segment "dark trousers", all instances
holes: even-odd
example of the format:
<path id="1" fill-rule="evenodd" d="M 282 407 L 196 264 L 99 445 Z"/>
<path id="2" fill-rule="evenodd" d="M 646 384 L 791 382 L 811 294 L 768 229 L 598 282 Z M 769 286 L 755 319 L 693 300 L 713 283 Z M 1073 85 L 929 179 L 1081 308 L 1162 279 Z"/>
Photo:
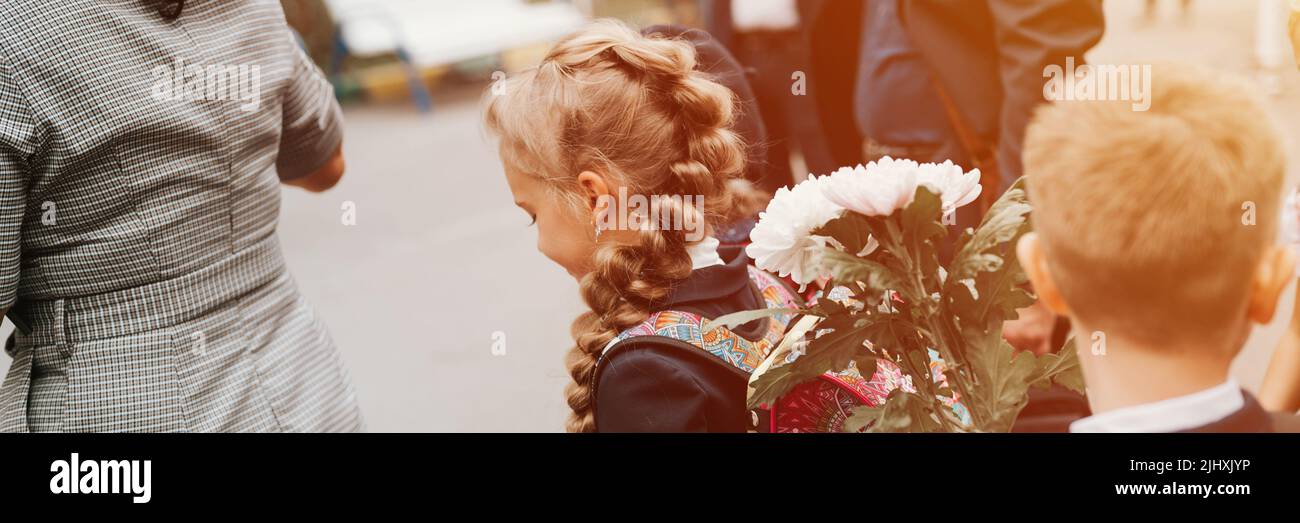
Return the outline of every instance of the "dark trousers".
<path id="1" fill-rule="evenodd" d="M 751 84 L 768 136 L 767 177 L 760 183 L 765 190 L 772 191 L 802 180 L 809 173 L 793 173 L 790 165 L 793 151 L 801 152 L 810 171 L 816 174 L 827 174 L 836 167 L 821 136 L 821 125 L 812 97 L 814 87 L 808 79 L 807 54 L 802 35 L 798 31 L 737 33 L 735 46 L 738 60 L 751 72 Z M 806 90 L 804 95 L 794 94 L 795 72 L 804 72 Z"/>

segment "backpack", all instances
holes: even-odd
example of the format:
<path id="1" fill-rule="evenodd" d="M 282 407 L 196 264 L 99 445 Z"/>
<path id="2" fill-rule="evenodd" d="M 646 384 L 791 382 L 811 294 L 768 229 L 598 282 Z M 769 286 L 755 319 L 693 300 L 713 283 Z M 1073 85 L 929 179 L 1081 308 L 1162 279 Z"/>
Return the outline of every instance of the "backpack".
<path id="1" fill-rule="evenodd" d="M 800 432 L 843 432 L 845 421 L 857 406 L 881 406 L 891 391 L 901 387 L 907 391 L 913 387 L 898 367 L 890 361 L 882 359 L 878 363 L 876 373 L 869 378 L 862 376 L 852 364 L 843 371 L 825 373 L 817 379 L 798 385 L 773 403 L 751 411 L 751 431 L 791 433 Z M 794 319 L 795 314 L 783 313 L 769 317 L 767 330 L 761 339 L 749 340 L 724 327 L 717 327 L 705 332 L 703 328 L 706 318 L 691 312 L 667 310 L 653 313 L 643 322 L 620 333 L 607 346 L 600 359 L 606 359 L 628 340 L 642 341 L 646 337 L 663 338 L 671 344 L 683 344 L 711 355 L 713 360 L 746 379 L 781 341 L 787 328 Z M 749 265 L 749 276 L 763 297 L 766 308 L 802 308 L 807 301 L 775 276 Z M 930 350 L 931 370 L 936 381 L 942 381 L 943 364 L 936 351 Z M 959 418 L 969 423 L 969 415 L 958 400 L 950 404 Z M 833 289 L 825 299 L 840 299 Z M 821 298 L 820 293 L 812 300 Z"/>

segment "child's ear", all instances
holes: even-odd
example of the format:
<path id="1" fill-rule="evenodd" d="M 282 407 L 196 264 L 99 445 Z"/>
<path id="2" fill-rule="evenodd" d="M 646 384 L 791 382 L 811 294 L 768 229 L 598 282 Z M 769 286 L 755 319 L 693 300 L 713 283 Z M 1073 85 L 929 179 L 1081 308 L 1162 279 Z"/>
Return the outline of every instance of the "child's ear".
<path id="1" fill-rule="evenodd" d="M 594 210 L 598 208 L 601 197 L 609 197 L 613 196 L 610 185 L 604 175 L 593 171 L 584 171 L 579 174 L 577 178 L 579 185 L 590 208 Z"/>
<path id="2" fill-rule="evenodd" d="M 1290 248 L 1277 245 L 1273 245 L 1265 250 L 1255 274 L 1250 297 L 1248 313 L 1250 319 L 1260 325 L 1269 323 L 1275 314 L 1277 303 L 1282 292 L 1296 275 L 1295 264 L 1295 255 Z"/>
<path id="3" fill-rule="evenodd" d="M 1061 295 L 1052 278 L 1046 262 L 1040 241 L 1035 233 L 1029 232 L 1022 236 L 1017 245 L 1017 255 L 1039 299 L 1051 310 L 1058 315 L 1069 316 L 1069 309 Z"/>

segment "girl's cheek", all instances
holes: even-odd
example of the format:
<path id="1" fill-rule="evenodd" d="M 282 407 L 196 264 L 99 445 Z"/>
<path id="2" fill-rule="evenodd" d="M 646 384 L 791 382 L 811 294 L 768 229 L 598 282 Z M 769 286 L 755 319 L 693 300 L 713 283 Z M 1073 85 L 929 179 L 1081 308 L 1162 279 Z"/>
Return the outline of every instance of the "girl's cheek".
<path id="1" fill-rule="evenodd" d="M 537 220 L 537 248 L 545 256 L 563 268 L 572 276 L 579 279 L 591 270 L 592 257 L 594 253 L 594 243 L 587 223 L 579 218 L 555 212 L 551 208 L 540 211 Z"/>
<path id="2" fill-rule="evenodd" d="M 565 238 L 558 238 L 553 234 L 547 234 L 549 231 L 538 228 L 538 242 L 537 247 L 539 252 L 555 263 L 559 265 L 576 278 L 580 277 L 584 272 L 573 254 L 575 250 L 568 243 Z"/>

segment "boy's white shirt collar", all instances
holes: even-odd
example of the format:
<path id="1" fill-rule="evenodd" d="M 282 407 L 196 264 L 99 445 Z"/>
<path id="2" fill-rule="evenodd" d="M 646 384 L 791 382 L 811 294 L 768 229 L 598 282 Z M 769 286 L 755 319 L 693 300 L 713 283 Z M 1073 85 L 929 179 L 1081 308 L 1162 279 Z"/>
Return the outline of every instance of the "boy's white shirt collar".
<path id="1" fill-rule="evenodd" d="M 1127 407 L 1077 420 L 1070 425 L 1071 433 L 1154 433 L 1173 432 L 1200 427 L 1219 421 L 1243 408 L 1245 403 L 1241 389 L 1235 379 L 1229 378 L 1225 383 L 1199 392 L 1156 402 Z"/>
<path id="2" fill-rule="evenodd" d="M 716 265 L 725 265 L 717 251 L 720 241 L 710 235 L 696 243 L 687 247 L 687 252 L 692 262 L 692 270 L 695 270 Z"/>

